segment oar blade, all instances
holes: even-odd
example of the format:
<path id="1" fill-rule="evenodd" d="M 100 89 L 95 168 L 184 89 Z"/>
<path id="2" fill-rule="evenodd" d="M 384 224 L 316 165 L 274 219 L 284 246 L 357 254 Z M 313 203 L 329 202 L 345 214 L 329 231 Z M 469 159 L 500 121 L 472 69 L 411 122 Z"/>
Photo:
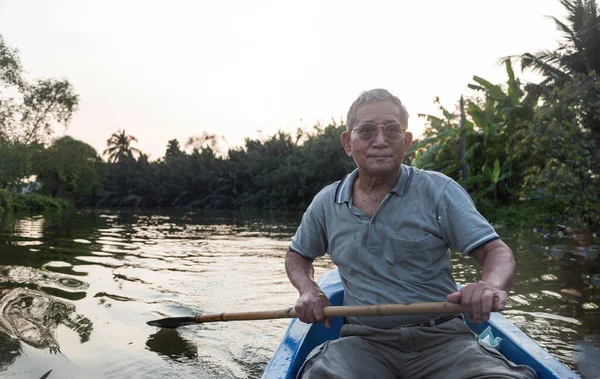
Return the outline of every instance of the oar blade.
<path id="1" fill-rule="evenodd" d="M 194 325 L 198 323 L 194 317 L 174 317 L 172 318 L 167 318 L 156 320 L 154 320 L 147 322 L 148 325 L 157 327 L 174 329 L 175 328 L 188 325 Z"/>

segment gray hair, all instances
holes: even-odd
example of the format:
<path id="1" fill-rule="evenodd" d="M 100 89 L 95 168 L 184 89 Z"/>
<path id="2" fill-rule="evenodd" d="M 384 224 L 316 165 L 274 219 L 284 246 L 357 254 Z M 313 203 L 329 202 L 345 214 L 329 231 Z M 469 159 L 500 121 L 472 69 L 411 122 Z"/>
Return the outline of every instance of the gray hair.
<path id="1" fill-rule="evenodd" d="M 367 91 L 363 91 L 351 106 L 348 112 L 347 119 L 346 130 L 351 131 L 356 119 L 356 111 L 359 106 L 375 101 L 385 101 L 390 100 L 398 106 L 400 115 L 400 123 L 404 128 L 408 128 L 408 120 L 409 116 L 407 111 L 398 97 L 395 96 L 385 89 L 374 89 Z"/>

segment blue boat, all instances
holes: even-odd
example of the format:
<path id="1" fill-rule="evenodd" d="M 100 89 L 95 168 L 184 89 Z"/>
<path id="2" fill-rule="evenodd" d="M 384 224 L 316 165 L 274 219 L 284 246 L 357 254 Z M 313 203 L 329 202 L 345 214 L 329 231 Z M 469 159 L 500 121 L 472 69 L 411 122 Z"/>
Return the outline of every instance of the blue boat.
<path id="1" fill-rule="evenodd" d="M 561 379 L 580 378 L 577 374 L 547 352 L 499 313 L 493 313 L 488 322 L 480 324 L 466 323 L 475 333 L 480 334 L 489 326 L 494 336 L 502 338 L 499 351 L 514 363 L 528 365 L 536 371 L 539 379 L 546 379 L 557 378 Z M 262 377 L 264 379 L 280 379 L 295 378 L 297 373 L 306 357 L 313 348 L 327 340 L 337 339 L 343 324 L 342 317 L 332 318 L 330 330 L 325 328 L 322 323 L 306 324 L 296 319 L 292 320 L 283 340 L 270 361 Z M 319 284 L 324 293 L 328 296 L 332 305 L 343 305 L 344 291 L 336 268 L 322 276 L 319 280 Z"/>

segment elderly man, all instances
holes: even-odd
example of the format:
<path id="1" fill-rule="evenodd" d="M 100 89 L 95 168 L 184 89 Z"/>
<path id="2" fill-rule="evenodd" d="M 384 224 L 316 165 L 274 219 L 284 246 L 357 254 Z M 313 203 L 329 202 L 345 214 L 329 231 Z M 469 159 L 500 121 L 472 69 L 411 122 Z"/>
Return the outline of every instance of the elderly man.
<path id="1" fill-rule="evenodd" d="M 375 89 L 361 94 L 348 111 L 347 126 L 341 137 L 345 151 L 356 163 L 358 168 L 341 180 L 326 187 L 316 195 L 306 212 L 288 250 L 285 261 L 288 277 L 300 293 L 295 308 L 302 322 L 324 322 L 327 328 L 330 321 L 324 318 L 323 307 L 330 304 L 314 280 L 312 261 L 327 252 L 338 268 L 345 293 L 345 305 L 368 305 L 386 303 L 409 303 L 429 301 L 447 301 L 468 305 L 467 317 L 474 322 L 482 322 L 488 319 L 496 300 L 499 310 L 504 308 L 515 269 L 513 253 L 476 209 L 468 194 L 456 182 L 442 174 L 421 170 L 401 164 L 412 141 L 412 134 L 406 131 L 409 116 L 400 100 L 386 90 Z M 342 329 L 340 339 L 318 346 L 308 357 L 298 376 L 305 378 L 536 378 L 535 372 L 528 367 L 514 365 L 493 349 L 480 343 L 458 315 L 419 315 L 376 317 L 348 317 Z M 458 293 L 452 274 L 449 246 L 473 257 L 483 266 L 480 282 L 467 284 Z"/>

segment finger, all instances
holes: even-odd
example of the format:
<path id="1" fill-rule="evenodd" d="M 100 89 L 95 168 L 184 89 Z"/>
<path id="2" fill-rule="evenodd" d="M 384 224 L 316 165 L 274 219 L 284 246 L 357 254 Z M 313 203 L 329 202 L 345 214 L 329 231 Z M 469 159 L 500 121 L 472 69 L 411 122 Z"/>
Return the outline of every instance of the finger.
<path id="1" fill-rule="evenodd" d="M 482 295 L 481 310 L 482 316 L 482 321 L 486 321 L 490 319 L 489 318 L 490 313 L 493 309 L 493 305 L 495 297 L 493 292 L 489 290 L 484 290 L 483 294 Z"/>
<path id="2" fill-rule="evenodd" d="M 306 323 L 311 323 L 315 322 L 315 320 L 313 314 L 309 311 L 308 310 L 303 313 L 303 317 L 302 321 Z"/>
<path id="3" fill-rule="evenodd" d="M 486 288 L 482 288 L 479 285 L 474 292 L 472 298 L 472 302 L 473 316 L 475 322 L 479 323 L 483 321 L 483 306 L 482 302 L 484 293 Z"/>
<path id="4" fill-rule="evenodd" d="M 327 330 L 328 329 L 330 328 L 330 320 L 328 317 L 326 320 L 325 318 L 324 325 Z"/>
<path id="5" fill-rule="evenodd" d="M 465 288 L 464 286 L 464 292 L 461 288 L 462 296 L 461 304 L 466 304 L 467 306 L 467 318 L 472 321 L 475 321 L 474 316 L 472 301 L 473 296 L 474 292 L 473 288 L 468 288 L 469 286 L 468 284 Z"/>
<path id="6" fill-rule="evenodd" d="M 497 301 L 495 301 L 495 307 L 497 311 L 502 311 L 505 309 L 506 303 L 508 299 L 508 295 L 506 291 L 499 291 L 499 292 L 495 294 Z"/>
<path id="7" fill-rule="evenodd" d="M 305 323 L 310 323 L 308 320 L 305 310 L 302 306 L 297 304 L 295 307 L 296 315 L 297 313 L 297 318 L 301 321 Z"/>
<path id="8" fill-rule="evenodd" d="M 448 295 L 447 296 L 447 301 L 452 303 L 459 304 L 461 303 L 461 299 L 462 295 L 461 292 L 455 292 Z"/>
<path id="9" fill-rule="evenodd" d="M 305 302 L 302 302 L 296 306 L 298 310 L 298 317 L 302 322 L 307 323 L 314 323 L 316 320 L 313 313 L 312 307 L 307 301 L 303 301 Z"/>
<path id="10" fill-rule="evenodd" d="M 325 317 L 322 306 L 314 306 L 312 311 L 313 317 L 314 315 L 314 321 L 312 322 L 321 322 L 325 321 Z"/>

